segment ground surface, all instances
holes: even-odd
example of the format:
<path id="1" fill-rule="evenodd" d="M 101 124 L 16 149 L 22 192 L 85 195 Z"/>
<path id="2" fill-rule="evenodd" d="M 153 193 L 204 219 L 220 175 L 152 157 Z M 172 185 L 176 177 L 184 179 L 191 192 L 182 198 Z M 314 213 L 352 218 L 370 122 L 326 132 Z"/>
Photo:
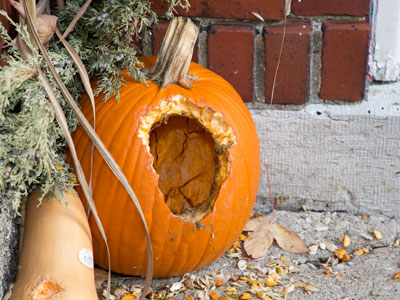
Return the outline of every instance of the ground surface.
<path id="1" fill-rule="evenodd" d="M 207 299 L 211 296 L 228 296 L 232 298 L 241 298 L 245 292 L 250 292 L 251 299 L 280 299 L 385 299 L 400 299 L 400 279 L 392 279 L 394 275 L 400 271 L 400 246 L 396 246 L 396 240 L 400 239 L 400 225 L 393 219 L 381 216 L 356 216 L 346 213 L 291 212 L 277 211 L 274 221 L 297 233 L 312 250 L 310 254 L 293 254 L 283 251 L 274 243 L 265 257 L 254 260 L 247 258 L 239 252 L 224 255 L 217 261 L 202 269 L 187 275 L 185 281 L 180 277 L 153 280 L 153 290 L 158 292 L 154 294 L 155 298 L 161 294 L 178 299 L 186 299 L 192 295 L 197 299 Z M 115 299 L 134 299 L 121 296 L 129 290 L 139 289 L 144 280 L 138 278 L 114 276 L 113 286 L 120 285 L 118 289 L 114 291 Z M 350 238 L 351 244 L 345 249 L 351 259 L 347 262 L 340 262 L 333 251 L 334 247 L 343 248 L 342 239 L 346 233 Z M 277 271 L 283 276 L 273 275 L 276 286 L 266 287 L 265 278 Z M 97 271 L 96 279 L 99 286 L 104 280 L 104 273 Z M 373 233 L 374 229 L 382 233 L 382 239 L 378 240 Z M 365 249 L 370 253 L 356 255 L 355 251 Z M 261 284 L 258 288 L 253 283 L 260 280 Z"/>

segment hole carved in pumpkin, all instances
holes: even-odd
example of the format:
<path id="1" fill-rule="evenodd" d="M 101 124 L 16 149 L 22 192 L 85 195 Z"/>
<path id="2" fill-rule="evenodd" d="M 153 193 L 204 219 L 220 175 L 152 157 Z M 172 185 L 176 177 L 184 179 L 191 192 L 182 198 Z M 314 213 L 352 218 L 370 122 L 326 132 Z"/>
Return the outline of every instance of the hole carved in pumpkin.
<path id="1" fill-rule="evenodd" d="M 202 127 L 198 121 L 180 116 L 170 116 L 166 122 L 158 126 L 155 126 L 150 135 L 150 149 L 154 159 L 153 167 L 159 175 L 159 187 L 164 195 L 166 204 L 174 214 L 181 215 L 189 212 L 195 208 L 198 210 L 208 209 L 213 195 L 213 189 L 218 188 L 213 184 L 218 162 L 218 158 L 215 149 L 215 143 L 210 133 Z"/>
<path id="2" fill-rule="evenodd" d="M 176 102 L 164 102 L 143 119 L 140 134 L 144 139 L 153 158 L 153 168 L 159 175 L 158 187 L 164 196 L 165 203 L 173 214 L 187 222 L 193 223 L 200 221 L 211 212 L 222 184 L 229 175 L 230 168 L 229 153 L 229 148 L 235 144 L 235 139 L 232 130 L 219 114 L 206 107 L 201 108 L 196 106 L 183 97 Z M 161 115 L 162 108 L 166 103 L 169 108 L 167 113 Z M 201 116 L 198 121 L 197 116 Z"/>

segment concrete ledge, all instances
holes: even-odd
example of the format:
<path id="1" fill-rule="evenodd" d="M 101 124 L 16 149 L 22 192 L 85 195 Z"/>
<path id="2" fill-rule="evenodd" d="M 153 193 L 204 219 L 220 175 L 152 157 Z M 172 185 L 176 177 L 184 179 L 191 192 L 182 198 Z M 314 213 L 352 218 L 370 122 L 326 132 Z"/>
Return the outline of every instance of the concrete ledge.
<path id="1" fill-rule="evenodd" d="M 18 232 L 18 224 L 10 205 L 6 199 L 0 198 L 0 300 L 5 296 L 9 289 L 10 285 L 14 282 L 17 271 L 18 265 L 18 241 L 19 237 Z"/>
<path id="2" fill-rule="evenodd" d="M 387 216 L 400 216 L 400 83 L 382 85 L 369 86 L 367 100 L 360 103 L 343 105 L 311 104 L 298 111 L 250 109 L 256 124 L 260 140 L 261 159 L 268 158 L 272 188 L 278 207 L 286 209 L 297 209 L 304 208 L 321 211 L 345 211 L 355 213 L 383 213 Z M 260 182 L 258 210 L 268 210 L 270 206 L 264 167 Z"/>

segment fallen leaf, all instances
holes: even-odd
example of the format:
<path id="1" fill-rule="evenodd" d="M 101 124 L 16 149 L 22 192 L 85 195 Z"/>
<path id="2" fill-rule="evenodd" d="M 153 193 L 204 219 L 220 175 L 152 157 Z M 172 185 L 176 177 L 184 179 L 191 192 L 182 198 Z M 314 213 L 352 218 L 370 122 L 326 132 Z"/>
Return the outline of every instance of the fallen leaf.
<path id="1" fill-rule="evenodd" d="M 249 237 L 244 241 L 244 249 L 249 256 L 254 259 L 257 258 L 263 257 L 267 252 L 271 246 L 274 238 L 273 237 L 270 231 L 264 231 L 266 230 L 262 231 L 256 231 Z"/>
<path id="2" fill-rule="evenodd" d="M 295 253 L 307 253 L 311 250 L 307 247 L 305 245 L 299 236 L 295 233 L 286 229 L 286 228 L 274 222 L 271 228 L 271 229 L 273 236 L 275 239 L 278 245 L 284 250 L 288 252 Z"/>
<path id="3" fill-rule="evenodd" d="M 270 222 L 270 220 L 266 217 L 262 215 L 258 214 L 256 214 L 252 216 L 247 223 L 244 229 L 244 231 L 250 231 L 250 232 L 254 231 L 261 225 L 266 223 L 269 224 Z"/>

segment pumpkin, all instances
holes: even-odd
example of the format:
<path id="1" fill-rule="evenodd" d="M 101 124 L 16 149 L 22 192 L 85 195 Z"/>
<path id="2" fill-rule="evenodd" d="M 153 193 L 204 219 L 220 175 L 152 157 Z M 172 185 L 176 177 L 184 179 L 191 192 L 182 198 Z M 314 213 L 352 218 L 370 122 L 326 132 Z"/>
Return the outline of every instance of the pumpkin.
<path id="1" fill-rule="evenodd" d="M 218 75 L 195 63 L 190 63 L 193 48 L 198 30 L 189 19 L 175 18 L 169 27 L 158 57 L 143 57 L 142 61 L 149 75 L 155 82 L 140 83 L 124 72 L 124 85 L 121 89 L 118 103 L 112 98 L 104 102 L 101 95 L 95 99 L 96 131 L 126 175 L 140 203 L 149 228 L 154 254 L 154 277 L 160 277 L 182 274 L 199 268 L 213 261 L 235 242 L 244 227 L 255 202 L 259 177 L 259 142 L 253 121 L 243 101 L 231 85 Z M 106 233 L 111 255 L 111 270 L 120 273 L 144 276 L 146 271 L 146 256 L 145 233 L 138 213 L 122 186 L 113 175 L 97 151 L 95 150 L 92 169 L 93 198 Z M 90 172 L 91 142 L 82 128 L 78 128 L 73 137 L 79 158 L 88 179 Z M 107 254 L 103 239 L 91 216 L 89 220 L 93 236 L 95 263 L 104 268 L 108 267 Z M 83 112 L 89 121 L 93 120 L 92 109 L 89 98 L 84 95 L 80 102 Z"/>
<path id="2" fill-rule="evenodd" d="M 36 189 L 29 197 L 26 208 L 23 241 L 19 261 L 19 268 L 15 285 L 10 300 L 22 300 L 57 299 L 61 300 L 82 299 L 98 299 L 95 286 L 91 234 L 85 211 L 81 201 L 75 191 L 70 191 L 63 196 L 68 203 L 61 203 L 58 199 L 45 197 L 42 203 L 38 208 L 38 199 L 41 194 L 40 189 Z"/>

